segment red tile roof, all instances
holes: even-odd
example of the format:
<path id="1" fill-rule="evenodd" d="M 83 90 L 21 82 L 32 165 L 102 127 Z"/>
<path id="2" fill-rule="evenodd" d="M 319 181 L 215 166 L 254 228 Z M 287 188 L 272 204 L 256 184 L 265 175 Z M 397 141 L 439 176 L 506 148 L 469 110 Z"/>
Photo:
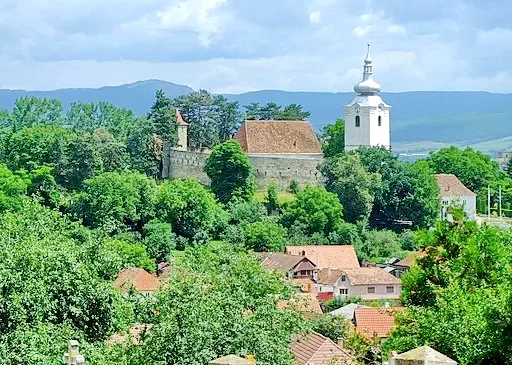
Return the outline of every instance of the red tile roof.
<path id="1" fill-rule="evenodd" d="M 441 197 L 451 197 L 476 196 L 476 194 L 466 187 L 455 175 L 451 174 L 436 174 L 436 178 L 439 188 Z"/>
<path id="2" fill-rule="evenodd" d="M 319 270 L 318 275 L 318 283 L 329 285 L 335 285 L 336 283 L 342 275 L 346 275 L 351 285 L 374 285 L 397 284 L 401 284 L 401 280 L 393 275 L 378 267 L 362 267 L 358 268 L 338 270 L 326 269 Z"/>
<path id="3" fill-rule="evenodd" d="M 294 255 L 283 253 L 263 253 L 262 255 L 264 258 L 261 265 L 266 268 L 275 270 L 288 271 L 293 269 L 303 261 L 312 261 L 306 257 Z"/>
<path id="4" fill-rule="evenodd" d="M 426 256 L 428 254 L 423 250 L 419 250 L 421 251 L 417 251 L 410 254 L 405 258 L 397 263 L 395 264 L 398 266 L 410 267 L 417 259 L 421 258 Z"/>
<path id="5" fill-rule="evenodd" d="M 152 292 L 157 290 L 160 284 L 159 279 L 149 273 L 143 269 L 139 268 L 127 268 L 118 273 L 117 277 L 113 285 L 118 289 L 122 291 L 128 291 L 132 287 L 136 290 L 140 292 Z"/>
<path id="6" fill-rule="evenodd" d="M 321 145 L 312 128 L 309 122 L 305 121 L 246 121 L 235 135 L 235 139 L 239 142 L 245 152 L 251 154 L 322 154 Z"/>
<path id="7" fill-rule="evenodd" d="M 395 320 L 395 313 L 404 309 L 401 307 L 396 307 L 394 308 L 356 308 L 354 312 L 354 322 L 357 331 L 369 339 L 377 335 L 380 338 L 384 338 L 388 337 L 390 331 L 396 327 Z"/>
<path id="8" fill-rule="evenodd" d="M 179 125 L 184 126 L 188 126 L 189 124 L 185 122 L 185 121 L 182 116 L 181 113 L 177 107 L 176 109 L 176 116 L 178 124 Z"/>
<path id="9" fill-rule="evenodd" d="M 339 365 L 352 364 L 353 359 L 349 353 L 338 346 L 338 345 L 328 338 L 316 332 L 313 332 L 307 335 L 300 335 L 290 344 L 290 349 L 296 361 L 300 365 L 325 365 L 326 363 Z"/>
<path id="10" fill-rule="evenodd" d="M 325 302 L 333 299 L 333 292 L 318 292 L 317 297 L 320 302 L 323 303 Z"/>
<path id="11" fill-rule="evenodd" d="M 359 268 L 360 266 L 354 249 L 352 245 L 310 245 L 306 246 L 287 246 L 285 252 L 294 255 L 305 255 L 310 260 L 316 264 L 318 269 L 325 269 L 329 268 L 334 269 L 340 269 Z"/>

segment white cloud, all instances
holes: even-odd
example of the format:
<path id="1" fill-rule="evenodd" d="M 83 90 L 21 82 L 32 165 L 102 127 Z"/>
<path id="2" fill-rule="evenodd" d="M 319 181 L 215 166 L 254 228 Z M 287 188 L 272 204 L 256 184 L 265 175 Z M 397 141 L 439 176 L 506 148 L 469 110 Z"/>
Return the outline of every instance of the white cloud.
<path id="1" fill-rule="evenodd" d="M 309 16 L 309 20 L 310 24 L 317 24 L 321 22 L 321 12 L 319 11 L 312 11 Z"/>
<path id="2" fill-rule="evenodd" d="M 403 35 L 406 34 L 406 29 L 404 26 L 395 24 L 392 24 L 387 27 L 387 29 L 388 33 L 393 34 Z"/>

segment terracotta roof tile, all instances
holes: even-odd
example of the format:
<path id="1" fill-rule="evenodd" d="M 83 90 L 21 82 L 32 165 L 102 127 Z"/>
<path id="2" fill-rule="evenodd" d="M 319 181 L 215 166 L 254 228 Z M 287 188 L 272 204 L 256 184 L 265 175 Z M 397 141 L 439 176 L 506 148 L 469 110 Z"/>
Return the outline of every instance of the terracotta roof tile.
<path id="1" fill-rule="evenodd" d="M 338 346 L 338 345 L 328 338 L 316 332 L 313 332 L 307 335 L 299 335 L 290 345 L 290 349 L 296 361 L 300 365 L 304 365 L 308 364 L 315 365 L 325 365 L 333 358 L 338 360 L 333 364 L 351 364 L 353 360 L 350 354 Z"/>
<path id="2" fill-rule="evenodd" d="M 296 306 L 299 311 L 305 315 L 317 315 L 323 313 L 319 302 L 317 298 L 316 293 L 299 293 L 294 297 L 289 300 L 282 300 L 277 303 L 278 308 L 286 308 L 291 305 Z"/>
<path id="3" fill-rule="evenodd" d="M 181 113 L 177 107 L 176 110 L 176 116 L 178 124 L 184 126 L 188 126 L 189 124 L 185 122 L 185 121 L 182 116 Z"/>
<path id="4" fill-rule="evenodd" d="M 152 292 L 157 290 L 160 284 L 159 279 L 149 273 L 143 269 L 139 268 L 128 268 L 119 272 L 113 286 L 122 291 L 128 291 L 131 286 L 136 290 L 140 292 Z"/>
<path id="5" fill-rule="evenodd" d="M 130 339 L 131 343 L 137 345 L 141 343 L 142 337 L 147 335 L 151 329 L 153 325 L 151 324 L 135 324 L 126 332 L 117 332 L 110 337 L 106 342 L 110 345 L 125 344 L 128 339 Z"/>
<path id="6" fill-rule="evenodd" d="M 209 362 L 209 365 L 247 365 L 254 364 L 253 362 L 247 359 L 239 357 L 239 356 L 232 355 L 228 355 Z"/>
<path id="7" fill-rule="evenodd" d="M 354 312 L 354 321 L 357 331 L 366 337 L 371 338 L 375 335 L 381 338 L 385 338 L 389 336 L 390 331 L 396 327 L 395 320 L 395 313 L 404 309 L 401 307 L 396 307 L 394 308 L 356 308 Z"/>
<path id="8" fill-rule="evenodd" d="M 296 287 L 300 288 L 301 292 L 306 293 L 313 293 L 316 297 L 317 291 L 314 282 L 310 279 L 291 279 L 291 284 Z"/>
<path id="9" fill-rule="evenodd" d="M 395 264 L 398 266 L 410 267 L 417 259 L 421 258 L 426 256 L 426 252 L 422 250 L 410 253 L 407 257 Z"/>
<path id="10" fill-rule="evenodd" d="M 294 255 L 305 255 L 310 260 L 316 264 L 318 269 L 325 269 L 329 268 L 334 269 L 357 268 L 360 267 L 354 248 L 350 245 L 309 245 L 307 246 L 287 246 L 285 252 Z"/>
<path id="11" fill-rule="evenodd" d="M 455 175 L 451 174 L 436 174 L 436 178 L 440 191 L 440 195 L 446 197 L 451 197 L 476 196 L 476 194 L 466 187 Z"/>
<path id="12" fill-rule="evenodd" d="M 321 145 L 312 128 L 309 122 L 305 121 L 246 121 L 234 137 L 240 144 L 245 152 L 251 154 L 322 154 Z"/>
<path id="13" fill-rule="evenodd" d="M 265 268 L 286 271 L 290 270 L 294 268 L 303 261 L 311 261 L 307 258 L 302 256 L 293 255 L 284 253 L 266 253 L 262 254 L 264 258 L 261 264 Z"/>

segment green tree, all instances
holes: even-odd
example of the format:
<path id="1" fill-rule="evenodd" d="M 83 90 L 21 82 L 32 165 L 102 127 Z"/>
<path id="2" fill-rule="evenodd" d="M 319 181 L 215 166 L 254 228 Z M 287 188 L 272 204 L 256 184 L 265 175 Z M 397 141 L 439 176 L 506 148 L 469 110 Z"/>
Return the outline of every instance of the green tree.
<path id="1" fill-rule="evenodd" d="M 261 111 L 261 107 L 259 103 L 253 103 L 244 106 L 245 112 L 245 119 L 250 120 L 257 120 L 261 119 L 260 117 Z"/>
<path id="2" fill-rule="evenodd" d="M 307 186 L 304 190 L 298 193 L 295 200 L 285 207 L 282 219 L 283 224 L 288 227 L 297 226 L 307 235 L 311 235 L 315 233 L 326 235 L 337 230 L 343 221 L 343 207 L 340 203 L 336 195 L 328 192 L 323 187 L 317 187 Z"/>
<path id="3" fill-rule="evenodd" d="M 348 336 L 351 331 L 351 324 L 345 317 L 341 316 L 336 316 L 328 314 L 322 314 L 324 315 L 317 316 L 310 318 L 308 322 L 312 330 L 321 334 L 324 336 L 329 338 L 336 343 L 340 340 L 347 340 Z"/>
<path id="4" fill-rule="evenodd" d="M 273 102 L 269 102 L 265 105 L 263 106 L 259 109 L 260 114 L 258 119 L 265 120 L 277 120 L 277 119 L 281 112 L 282 111 L 280 106 Z"/>
<path id="5" fill-rule="evenodd" d="M 200 91 L 178 97 L 174 99 L 174 103 L 179 109 L 183 117 L 189 124 L 188 131 L 189 145 L 194 148 L 200 149 L 213 147 L 219 140 L 219 134 L 218 111 L 214 104 L 214 97 L 205 90 Z"/>
<path id="6" fill-rule="evenodd" d="M 142 268 L 150 272 L 155 272 L 156 268 L 155 261 L 151 257 L 143 244 L 136 242 L 128 242 L 128 241 L 116 238 L 106 238 L 104 244 L 106 250 L 113 252 L 120 256 L 120 259 L 123 263 L 123 267 L 137 267 Z"/>
<path id="7" fill-rule="evenodd" d="M 254 177 L 251 164 L 238 142 L 234 140 L 230 140 L 215 146 L 207 160 L 205 166 L 205 171 L 211 180 L 211 188 L 221 202 L 226 203 L 235 197 L 244 200 L 250 200 L 254 196 L 255 186 L 255 177 Z"/>
<path id="8" fill-rule="evenodd" d="M 96 175 L 84 182 L 84 191 L 78 194 L 73 208 L 75 214 L 82 217 L 86 225 L 93 227 L 101 227 L 107 231 L 115 231 L 127 226 L 141 231 L 144 224 L 151 220 L 154 215 L 154 207 L 156 196 L 156 186 L 153 180 L 137 172 L 107 172 Z"/>
<path id="9" fill-rule="evenodd" d="M 320 138 L 322 142 L 322 148 L 324 153 L 324 157 L 327 158 L 332 157 L 344 152 L 345 144 L 345 121 L 342 119 L 337 119 L 334 124 L 329 124 L 324 127 L 320 135 Z"/>
<path id="10" fill-rule="evenodd" d="M 157 218 L 172 225 L 172 231 L 181 236 L 191 239 L 200 232 L 211 233 L 215 230 L 216 221 L 222 213 L 222 208 L 217 202 L 214 195 L 196 180 L 192 179 L 180 180 L 165 181 L 160 187 L 157 198 Z"/>
<path id="11" fill-rule="evenodd" d="M 269 214 L 280 211 L 279 210 L 281 205 L 279 201 L 277 186 L 274 184 L 270 184 L 267 190 L 266 201 L 265 203 L 267 207 Z"/>
<path id="12" fill-rule="evenodd" d="M 133 126 L 127 140 L 127 150 L 130 156 L 132 168 L 142 173 L 155 177 L 160 176 L 161 172 L 161 167 L 163 156 L 163 148 L 164 142 L 158 135 L 154 134 L 152 124 L 147 120 L 143 118 L 139 118 Z"/>
<path id="13" fill-rule="evenodd" d="M 271 221 L 260 221 L 254 223 L 246 224 L 243 228 L 245 239 L 245 246 L 249 249 L 259 252 L 264 252 L 268 251 L 273 252 L 283 252 L 286 244 L 286 234 L 287 232 L 285 228 L 279 224 Z"/>
<path id="14" fill-rule="evenodd" d="M 108 172 L 113 171 L 120 171 L 128 169 L 130 161 L 130 157 L 127 152 L 127 146 L 123 142 L 116 140 L 114 136 L 104 128 L 99 128 L 94 131 L 93 135 L 95 147 L 102 163 L 102 171 Z"/>
<path id="15" fill-rule="evenodd" d="M 291 104 L 286 106 L 281 110 L 278 111 L 275 117 L 276 120 L 306 120 L 310 117 L 311 113 L 303 110 L 303 106 L 298 104 Z"/>
<path id="16" fill-rule="evenodd" d="M 219 95 L 214 98 L 214 104 L 217 111 L 217 115 L 219 132 L 219 139 L 221 142 L 229 140 L 239 128 L 242 123 L 242 115 L 239 109 L 239 102 L 230 102 L 223 96 Z"/>
<path id="17" fill-rule="evenodd" d="M 327 190 L 337 195 L 345 210 L 345 218 L 347 222 L 354 222 L 367 219 L 372 209 L 376 187 L 380 182 L 380 174 L 367 172 L 365 168 L 362 164 L 358 155 L 350 154 L 340 154 L 326 160 L 321 167 L 322 172 L 326 179 Z"/>
<path id="18" fill-rule="evenodd" d="M 166 97 L 164 91 L 160 89 L 156 91 L 155 101 L 148 115 L 148 121 L 152 123 L 155 133 L 172 146 L 176 145 L 178 137 L 177 135 L 178 127 L 175 108 L 172 104 L 172 101 Z"/>
<path id="19" fill-rule="evenodd" d="M 45 165 L 52 166 L 60 159 L 63 153 L 63 148 L 74 136 L 73 132 L 58 126 L 53 126 L 40 125 L 33 127 L 25 128 L 17 132 L 12 134 L 6 142 L 8 147 L 6 150 L 5 162 L 11 170 L 16 170 L 20 169 L 31 170 L 36 169 Z"/>
<path id="20" fill-rule="evenodd" d="M 425 342 L 464 365 L 475 364 L 506 364 L 510 362 L 512 351 L 511 344 L 512 306 L 512 297 L 509 289 L 512 284 L 511 238 L 510 233 L 486 226 L 480 228 L 473 222 L 452 224 L 445 222 L 439 222 L 435 230 L 424 233 L 419 241 L 426 255 L 416 261 L 416 263 L 403 278 L 403 289 L 402 296 L 409 309 L 398 319 L 399 326 L 386 343 L 386 348 L 404 352 Z"/>
<path id="21" fill-rule="evenodd" d="M 10 125 L 15 133 L 23 127 L 31 127 L 40 124 L 62 124 L 62 106 L 59 100 L 55 99 L 41 98 L 30 96 L 26 96 L 17 99 L 10 115 Z"/>
<path id="22" fill-rule="evenodd" d="M 289 365 L 292 360 L 288 347 L 293 335 L 305 327 L 302 317 L 293 309 L 277 309 L 277 300 L 288 298 L 292 293 L 279 276 L 266 272 L 253 257 L 226 244 L 220 244 L 186 250 L 183 259 L 179 262 L 170 279 L 173 284 L 166 287 L 158 296 L 154 312 L 157 313 L 155 323 L 144 346 L 132 347 L 131 365 L 147 365 L 161 362 L 168 364 L 204 364 L 213 359 L 229 354 L 245 355 L 252 354 L 261 364 Z"/>
<path id="23" fill-rule="evenodd" d="M 154 220 L 147 223 L 144 227 L 144 237 L 143 242 L 150 256 L 158 262 L 165 261 L 173 250 L 175 250 L 177 246 L 176 236 L 171 229 L 171 224 Z"/>

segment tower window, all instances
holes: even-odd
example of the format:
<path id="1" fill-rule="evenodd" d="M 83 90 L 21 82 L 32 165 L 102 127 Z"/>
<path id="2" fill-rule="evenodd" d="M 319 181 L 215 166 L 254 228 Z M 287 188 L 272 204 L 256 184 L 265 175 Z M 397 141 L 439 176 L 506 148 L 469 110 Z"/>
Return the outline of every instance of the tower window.
<path id="1" fill-rule="evenodd" d="M 360 127 L 360 118 L 361 117 L 357 116 L 355 118 L 355 125 L 356 127 Z"/>
<path id="2" fill-rule="evenodd" d="M 380 116 L 378 116 L 378 126 L 381 126 L 382 124 L 382 117 Z"/>

